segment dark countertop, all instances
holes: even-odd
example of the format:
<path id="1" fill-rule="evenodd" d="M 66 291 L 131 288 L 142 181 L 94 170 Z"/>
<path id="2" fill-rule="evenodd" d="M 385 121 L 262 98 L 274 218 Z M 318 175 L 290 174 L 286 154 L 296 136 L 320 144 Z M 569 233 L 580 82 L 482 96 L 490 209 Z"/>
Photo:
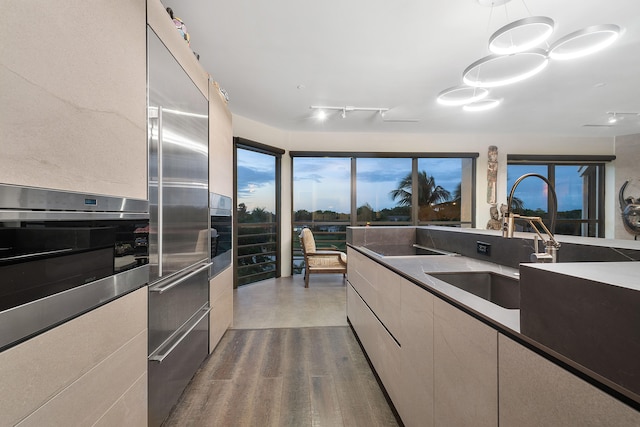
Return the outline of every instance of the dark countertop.
<path id="1" fill-rule="evenodd" d="M 640 262 L 584 262 L 580 263 L 533 264 L 528 264 L 529 267 L 594 281 L 638 291 L 640 291 Z"/>

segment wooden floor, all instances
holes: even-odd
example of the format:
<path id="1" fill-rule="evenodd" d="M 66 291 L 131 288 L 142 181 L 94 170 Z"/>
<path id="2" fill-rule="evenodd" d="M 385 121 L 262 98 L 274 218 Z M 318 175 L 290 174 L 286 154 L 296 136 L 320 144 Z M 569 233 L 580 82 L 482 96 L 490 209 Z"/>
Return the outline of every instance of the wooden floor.
<path id="1" fill-rule="evenodd" d="M 365 426 L 398 426 L 397 422 L 350 328 L 338 326 L 315 328 L 249 329 L 228 330 L 216 349 L 193 379 L 175 410 L 166 422 L 168 426 Z"/>
<path id="2" fill-rule="evenodd" d="M 349 326 L 320 327 L 256 329 L 230 329 L 197 373 L 165 425 L 172 426 L 292 426 L 296 427 L 311 426 L 397 426 L 397 422 Z"/>

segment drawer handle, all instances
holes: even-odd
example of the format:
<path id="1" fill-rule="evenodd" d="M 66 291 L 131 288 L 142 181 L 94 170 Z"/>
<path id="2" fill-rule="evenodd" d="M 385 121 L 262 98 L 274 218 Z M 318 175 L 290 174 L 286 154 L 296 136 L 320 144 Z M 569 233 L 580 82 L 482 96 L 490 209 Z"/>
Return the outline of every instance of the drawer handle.
<path id="1" fill-rule="evenodd" d="M 154 292 L 162 294 L 162 293 L 167 291 L 182 283 L 192 277 L 209 268 L 213 263 L 207 263 L 186 275 L 174 281 L 168 280 L 167 284 L 163 286 L 156 285 L 149 288 L 149 292 Z"/>
<path id="2" fill-rule="evenodd" d="M 153 362 L 162 363 L 162 361 L 172 353 L 172 352 L 193 330 L 210 312 L 213 309 L 207 305 L 200 309 L 203 313 L 174 343 L 163 353 L 159 353 L 160 348 L 153 354 L 148 357 L 148 360 Z M 166 341 L 171 341 L 171 336 L 170 338 Z"/>

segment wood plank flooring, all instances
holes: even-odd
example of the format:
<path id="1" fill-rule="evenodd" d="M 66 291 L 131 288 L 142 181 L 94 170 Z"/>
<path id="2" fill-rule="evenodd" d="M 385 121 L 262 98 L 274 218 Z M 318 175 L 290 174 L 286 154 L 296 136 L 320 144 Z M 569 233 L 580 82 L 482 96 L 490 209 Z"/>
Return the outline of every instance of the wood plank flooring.
<path id="1" fill-rule="evenodd" d="M 203 364 L 165 424 L 169 426 L 290 426 L 294 427 L 313 426 L 337 427 L 342 426 L 398 426 L 397 422 L 349 326 L 255 329 L 229 329 L 215 350 Z"/>

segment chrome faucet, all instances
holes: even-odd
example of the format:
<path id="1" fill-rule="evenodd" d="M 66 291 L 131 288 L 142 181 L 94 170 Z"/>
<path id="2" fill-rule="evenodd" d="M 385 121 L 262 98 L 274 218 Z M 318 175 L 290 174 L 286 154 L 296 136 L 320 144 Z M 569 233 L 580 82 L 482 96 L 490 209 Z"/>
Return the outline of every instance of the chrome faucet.
<path id="1" fill-rule="evenodd" d="M 512 212 L 512 203 L 515 190 L 521 181 L 528 177 L 537 177 L 543 180 L 547 185 L 553 200 L 553 214 L 550 210 L 551 224 L 551 230 L 555 231 L 555 224 L 558 206 L 556 193 L 550 181 L 545 177 L 539 174 L 529 173 L 521 176 L 514 182 L 509 195 L 507 209 L 504 216 L 502 229 L 503 237 L 508 238 L 512 238 L 515 230 L 515 219 L 520 219 L 524 220 L 535 230 L 534 243 L 534 252 L 530 258 L 532 262 L 557 262 L 557 253 L 561 244 L 554 239 L 553 232 L 548 229 L 540 217 L 535 217 L 523 216 Z M 536 226 L 536 222 L 547 235 L 548 239 L 546 241 Z M 545 249 L 542 253 L 539 250 L 539 239 L 543 242 Z"/>

